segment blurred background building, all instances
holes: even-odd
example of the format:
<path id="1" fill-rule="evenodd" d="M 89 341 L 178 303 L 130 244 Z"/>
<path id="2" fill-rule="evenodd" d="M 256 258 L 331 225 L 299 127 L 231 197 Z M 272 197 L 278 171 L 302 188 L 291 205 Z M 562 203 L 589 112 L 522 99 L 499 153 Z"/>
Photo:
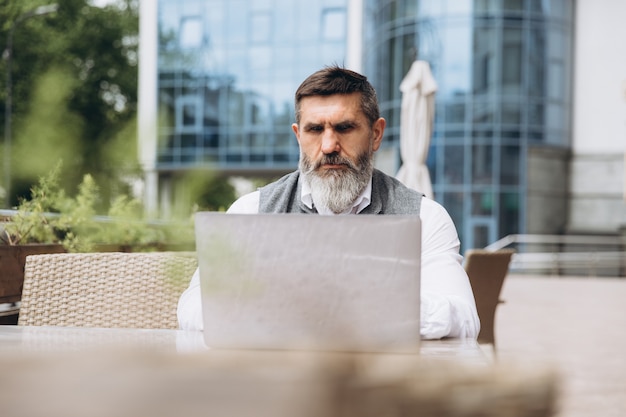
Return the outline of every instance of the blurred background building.
<path id="1" fill-rule="evenodd" d="M 626 138 L 626 59 L 620 39 L 626 39 L 626 3 L 607 0 L 333 0 L 162 0 L 140 2 L 139 145 L 146 182 L 146 204 L 153 210 L 165 212 L 176 202 L 176 194 L 184 191 L 184 172 L 197 170 L 269 180 L 297 168 L 298 148 L 290 127 L 293 120 L 293 93 L 307 75 L 335 62 L 365 74 L 376 87 L 388 127 L 383 148 L 376 154 L 376 166 L 394 176 L 399 167 L 400 82 L 415 59 L 428 61 L 438 85 L 434 130 L 428 160 L 436 200 L 448 209 L 457 226 L 464 248 L 482 247 L 507 235 L 525 233 L 558 234 L 576 233 L 617 234 L 626 223 L 624 204 L 624 142 Z"/>

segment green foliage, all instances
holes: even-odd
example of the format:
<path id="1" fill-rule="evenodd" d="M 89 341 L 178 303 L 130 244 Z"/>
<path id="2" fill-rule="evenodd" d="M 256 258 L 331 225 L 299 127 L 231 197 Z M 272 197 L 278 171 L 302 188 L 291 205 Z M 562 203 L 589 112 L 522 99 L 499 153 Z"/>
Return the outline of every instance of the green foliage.
<path id="1" fill-rule="evenodd" d="M 67 111 L 67 102 L 72 93 L 74 82 L 67 72 L 59 68 L 51 68 L 36 81 L 32 89 L 33 97 L 28 114 L 22 116 L 23 124 L 21 129 L 17 131 L 13 139 L 12 164 L 13 178 L 26 180 L 43 176 L 53 169 L 57 160 L 72 161 L 71 165 L 65 164 L 69 173 L 81 172 L 81 160 L 79 156 L 82 152 L 83 144 L 79 139 L 82 128 L 83 120 L 79 114 Z M 64 187 L 73 188 L 82 180 L 82 174 L 72 178 L 58 178 Z"/>
<path id="2" fill-rule="evenodd" d="M 73 164 L 60 180 L 69 188 L 76 187 L 86 173 L 91 173 L 98 183 L 104 201 L 108 201 L 124 184 L 128 176 L 137 174 L 136 150 L 127 151 L 137 145 L 135 123 L 137 99 L 138 2 L 134 0 L 118 0 L 115 4 L 103 8 L 91 6 L 87 0 L 56 0 L 48 2 L 37 0 L 0 0 L 0 45 L 5 45 L 10 31 L 14 32 L 12 61 L 13 91 L 12 122 L 15 148 L 12 153 L 13 181 L 11 203 L 16 204 L 21 196 L 26 197 L 36 180 L 51 168 L 50 162 L 61 158 Z M 21 19 L 25 14 L 39 6 L 57 2 L 59 11 L 50 14 Z M 0 126 L 4 127 L 4 106 L 7 88 L 4 77 L 0 77 Z M 0 73 L 5 74 L 7 61 L 0 60 Z M 124 151 L 112 151 L 113 146 L 124 146 Z M 111 160 L 112 155 L 119 159 Z"/>
<path id="3" fill-rule="evenodd" d="M 140 202 L 125 195 L 121 195 L 114 200 L 109 211 L 109 216 L 111 220 L 102 224 L 99 233 L 99 238 L 101 242 L 113 242 L 120 243 L 127 246 L 130 245 L 148 247 L 166 241 L 166 234 L 164 230 L 147 224 L 143 218 L 143 208 Z"/>
<path id="4" fill-rule="evenodd" d="M 21 200 L 16 214 L 6 222 L 0 239 L 11 245 L 34 243 L 61 243 L 69 252 L 85 252 L 94 250 L 103 245 L 113 245 L 152 248 L 161 248 L 166 241 L 170 243 L 175 240 L 168 238 L 168 228 L 148 224 L 143 218 L 143 209 L 141 202 L 126 195 L 120 195 L 115 198 L 107 213 L 107 217 L 101 218 L 97 216 L 96 206 L 99 200 L 99 188 L 91 175 L 85 174 L 74 197 L 68 196 L 63 188 L 59 187 L 59 178 L 61 170 L 60 162 L 48 174 L 40 178 L 39 182 L 32 187 L 30 198 Z M 181 238 L 188 240 L 190 227 L 177 225 L 176 229 Z"/>
<path id="5" fill-rule="evenodd" d="M 93 219 L 96 213 L 95 209 L 98 193 L 98 188 L 91 175 L 86 174 L 79 186 L 77 195 L 73 198 L 66 197 L 64 191 L 59 189 L 59 197 L 57 206 L 58 214 L 56 226 L 58 230 L 63 237 L 62 243 L 68 251 L 81 252 L 92 250 L 95 238 L 98 234 L 96 232 L 98 228 Z"/>
<path id="6" fill-rule="evenodd" d="M 62 195 L 58 187 L 58 173 L 60 169 L 58 165 L 49 175 L 42 177 L 37 185 L 32 188 L 31 193 L 31 199 L 21 201 L 18 211 L 11 221 L 5 224 L 2 239 L 6 243 L 13 245 L 24 243 L 44 242 L 47 243 L 57 243 L 61 240 L 57 234 L 56 225 L 57 221 L 56 217 L 49 215 L 55 208 L 58 204 L 58 200 Z"/>
<path id="7" fill-rule="evenodd" d="M 188 192 L 193 198 L 192 204 L 196 207 L 196 211 L 200 210 L 213 211 L 225 211 L 232 203 L 236 198 L 235 189 L 226 177 L 214 175 L 215 174 L 199 171 L 192 171 L 186 175 L 184 180 L 180 183 L 189 188 Z"/>

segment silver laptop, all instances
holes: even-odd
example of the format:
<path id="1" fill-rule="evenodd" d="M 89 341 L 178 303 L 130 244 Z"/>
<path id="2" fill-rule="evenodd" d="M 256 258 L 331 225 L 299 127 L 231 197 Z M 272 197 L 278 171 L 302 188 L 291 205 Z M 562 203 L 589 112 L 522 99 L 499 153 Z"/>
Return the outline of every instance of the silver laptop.
<path id="1" fill-rule="evenodd" d="M 365 352 L 401 352 L 414 353 L 419 350 L 420 330 L 420 274 L 421 224 L 418 216 L 382 216 L 378 215 L 332 216 L 285 214 L 230 214 L 214 212 L 199 212 L 195 217 L 197 247 L 202 295 L 205 343 L 212 348 L 245 349 L 281 349 Z"/>

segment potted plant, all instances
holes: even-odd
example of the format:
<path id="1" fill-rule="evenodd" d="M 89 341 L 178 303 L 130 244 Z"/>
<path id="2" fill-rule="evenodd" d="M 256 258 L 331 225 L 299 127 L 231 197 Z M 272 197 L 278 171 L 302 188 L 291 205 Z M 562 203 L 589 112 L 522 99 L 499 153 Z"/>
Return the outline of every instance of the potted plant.
<path id="1" fill-rule="evenodd" d="M 25 260 L 28 255 L 43 253 L 108 251 L 162 250 L 166 245 L 168 231 L 165 226 L 152 224 L 144 220 L 142 206 L 138 200 L 125 195 L 118 196 L 111 204 L 106 216 L 98 216 L 95 209 L 98 198 L 98 188 L 92 176 L 88 174 L 84 176 L 74 197 L 69 197 L 59 185 L 59 177 L 61 166 L 60 162 L 54 169 L 40 180 L 31 190 L 31 198 L 21 200 L 15 212 L 5 218 L 0 227 L 0 303 L 14 303 L 20 300 L 22 287 Z"/>
<path id="2" fill-rule="evenodd" d="M 53 253 L 66 252 L 65 248 L 57 237 L 55 223 L 59 220 L 54 215 L 48 214 L 53 208 L 58 197 L 58 183 L 57 179 L 59 166 L 45 177 L 41 178 L 38 184 L 31 189 L 31 199 L 21 201 L 17 210 L 13 215 L 4 218 L 0 235 L 0 303 L 15 303 L 21 300 L 25 259 L 29 255 L 43 253 Z"/>

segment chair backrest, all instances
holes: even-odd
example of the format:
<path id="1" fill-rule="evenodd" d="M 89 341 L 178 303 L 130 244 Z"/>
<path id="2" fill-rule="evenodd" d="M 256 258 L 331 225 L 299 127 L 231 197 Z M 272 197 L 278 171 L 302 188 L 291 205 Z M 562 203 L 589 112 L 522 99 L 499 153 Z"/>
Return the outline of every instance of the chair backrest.
<path id="1" fill-rule="evenodd" d="M 491 251 L 480 249 L 471 249 L 465 252 L 465 269 L 469 277 L 476 303 L 478 313 L 481 323 L 481 329 L 478 336 L 479 343 L 488 343 L 493 344 L 495 349 L 495 315 L 496 309 L 500 302 L 500 294 L 504 280 L 507 274 L 510 261 L 515 250 L 506 249 L 495 251 Z"/>
<path id="2" fill-rule="evenodd" d="M 158 328 L 177 328 L 176 308 L 178 299 L 188 284 L 197 266 L 197 258 L 194 252 L 162 252 L 158 253 L 75 253 L 32 255 L 26 258 L 24 284 L 18 325 L 37 325 L 96 327 Z"/>

